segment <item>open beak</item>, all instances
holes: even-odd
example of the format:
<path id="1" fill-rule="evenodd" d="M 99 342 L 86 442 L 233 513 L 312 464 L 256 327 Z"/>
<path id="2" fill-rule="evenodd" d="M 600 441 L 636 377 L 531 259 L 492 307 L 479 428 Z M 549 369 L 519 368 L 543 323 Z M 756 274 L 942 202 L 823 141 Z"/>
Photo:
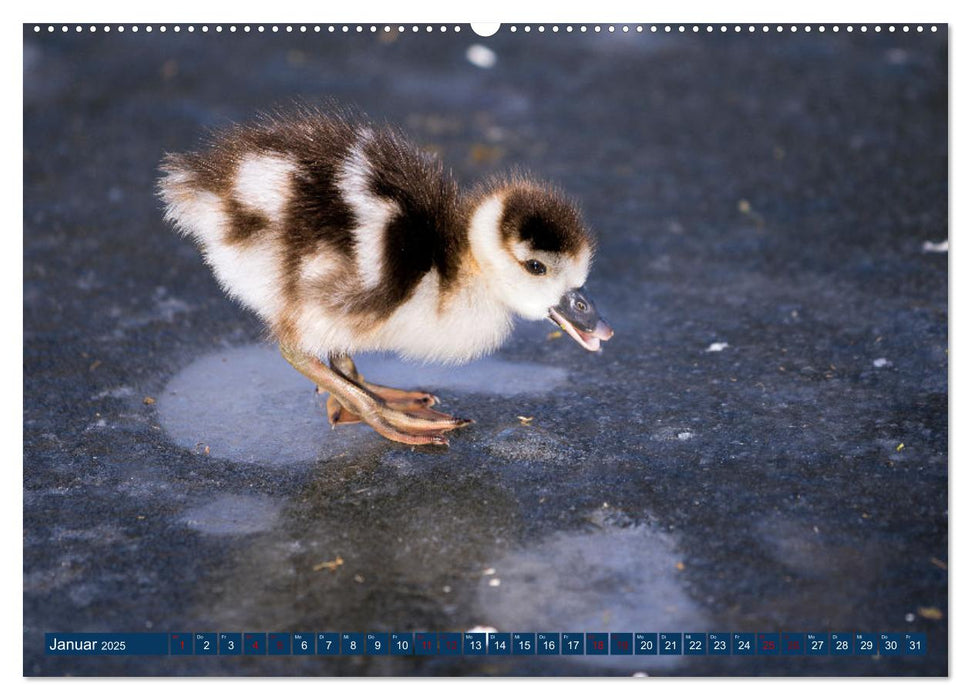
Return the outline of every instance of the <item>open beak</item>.
<path id="1" fill-rule="evenodd" d="M 583 347 L 590 351 L 598 351 L 602 341 L 609 340 L 613 335 L 613 331 L 604 319 L 600 316 L 593 302 L 584 288 L 580 287 L 568 291 L 562 298 L 557 306 L 550 308 L 549 313 L 549 318 L 558 325 Z"/>

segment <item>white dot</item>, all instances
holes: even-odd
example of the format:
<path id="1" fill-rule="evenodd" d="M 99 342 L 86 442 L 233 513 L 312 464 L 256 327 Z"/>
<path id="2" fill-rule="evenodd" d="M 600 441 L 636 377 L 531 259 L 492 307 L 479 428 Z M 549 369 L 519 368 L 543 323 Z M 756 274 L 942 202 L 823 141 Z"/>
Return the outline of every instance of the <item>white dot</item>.
<path id="1" fill-rule="evenodd" d="M 625 25 L 625 26 L 622 27 L 622 31 L 626 33 L 629 32 L 629 27 Z"/>
<path id="2" fill-rule="evenodd" d="M 849 33 L 852 33 L 853 29 L 852 25 L 850 25 L 846 27 L 846 31 Z"/>
<path id="3" fill-rule="evenodd" d="M 133 32 L 137 32 L 138 30 L 138 26 L 132 26 L 131 31 Z"/>
<path id="4" fill-rule="evenodd" d="M 818 29 L 819 32 L 825 32 L 826 30 L 825 26 L 820 25 Z"/>
<path id="5" fill-rule="evenodd" d="M 103 28 L 103 31 L 106 32 L 106 33 L 111 31 L 111 27 L 107 25 L 106 24 Z M 177 32 L 177 29 L 176 30 Z"/>
<path id="6" fill-rule="evenodd" d="M 118 29 L 119 32 L 124 32 L 124 26 L 119 26 Z"/>
<path id="7" fill-rule="evenodd" d="M 890 26 L 888 29 L 888 31 L 893 32 L 895 32 L 895 26 Z"/>
<path id="8" fill-rule="evenodd" d="M 461 31 L 461 27 L 458 25 L 457 24 L 454 28 L 454 30 L 457 34 L 458 33 Z"/>
<path id="9" fill-rule="evenodd" d="M 531 27 L 528 25 L 524 27 L 524 32 L 528 32 L 527 33 L 531 31 Z"/>
<path id="10" fill-rule="evenodd" d="M 918 32 L 923 32 L 924 29 L 923 26 L 918 26 L 917 29 Z"/>
<path id="11" fill-rule="evenodd" d="M 517 30 L 516 26 L 511 26 L 510 28 L 510 32 L 515 33 Z"/>
<path id="12" fill-rule="evenodd" d="M 221 33 L 223 30 L 223 29 L 222 25 L 217 25 L 215 29 L 217 33 Z"/>
<path id="13" fill-rule="evenodd" d="M 34 28 L 35 33 L 40 32 L 41 30 L 39 26 L 37 25 L 35 25 Z"/>
<path id="14" fill-rule="evenodd" d="M 151 26 L 147 26 L 146 28 L 146 32 L 152 32 L 153 28 Z"/>
<path id="15" fill-rule="evenodd" d="M 833 32 L 839 32 L 840 30 L 839 26 L 835 25 L 834 25 L 832 29 Z"/>
<path id="16" fill-rule="evenodd" d="M 932 32 L 937 32 L 938 30 L 937 26 L 932 26 L 931 29 Z"/>
<path id="17" fill-rule="evenodd" d="M 874 31 L 876 32 L 880 32 L 882 31 L 882 27 L 879 25 L 878 25 L 874 27 Z"/>
<path id="18" fill-rule="evenodd" d="M 910 30 L 909 26 L 906 25 L 901 29 L 905 32 L 909 32 Z"/>

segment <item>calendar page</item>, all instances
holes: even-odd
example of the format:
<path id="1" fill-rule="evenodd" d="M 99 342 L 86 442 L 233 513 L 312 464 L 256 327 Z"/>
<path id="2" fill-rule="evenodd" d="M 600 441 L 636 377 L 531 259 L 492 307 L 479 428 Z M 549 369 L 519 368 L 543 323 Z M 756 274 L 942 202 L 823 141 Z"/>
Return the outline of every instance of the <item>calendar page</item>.
<path id="1" fill-rule="evenodd" d="M 23 26 L 23 674 L 33 676 L 948 676 L 948 24 L 944 23 L 352 23 L 28 23 Z"/>

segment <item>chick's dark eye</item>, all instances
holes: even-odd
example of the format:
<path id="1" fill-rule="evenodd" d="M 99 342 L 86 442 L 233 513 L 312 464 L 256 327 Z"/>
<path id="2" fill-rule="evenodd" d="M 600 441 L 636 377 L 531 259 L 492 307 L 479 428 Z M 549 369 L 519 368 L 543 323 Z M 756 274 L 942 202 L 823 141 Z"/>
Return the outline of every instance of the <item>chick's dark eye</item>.
<path id="1" fill-rule="evenodd" d="M 546 266 L 541 262 L 534 259 L 530 259 L 525 262 L 524 265 L 529 272 L 534 275 L 544 275 L 547 270 Z"/>

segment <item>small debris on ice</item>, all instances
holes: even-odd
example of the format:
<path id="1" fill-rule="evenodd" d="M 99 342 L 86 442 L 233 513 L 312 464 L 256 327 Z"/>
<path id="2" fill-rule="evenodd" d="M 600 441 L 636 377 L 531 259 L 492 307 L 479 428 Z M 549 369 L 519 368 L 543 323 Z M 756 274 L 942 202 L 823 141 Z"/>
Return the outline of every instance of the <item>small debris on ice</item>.
<path id="1" fill-rule="evenodd" d="M 497 577 L 489 580 L 488 585 L 491 587 L 499 587 L 501 583 L 501 580 Z"/>
<path id="2" fill-rule="evenodd" d="M 922 247 L 922 252 L 927 253 L 948 253 L 948 240 L 946 239 L 938 243 L 934 243 L 930 241 L 924 241 Z"/>
<path id="3" fill-rule="evenodd" d="M 706 350 L 706 352 L 720 352 L 729 347 L 729 344 L 726 342 L 715 342 L 710 344 Z"/>
<path id="4" fill-rule="evenodd" d="M 877 368 L 881 368 L 889 366 L 892 366 L 892 362 L 891 362 L 885 358 L 878 358 L 873 361 L 873 366 Z"/>
<path id="5" fill-rule="evenodd" d="M 319 572 L 326 569 L 332 572 L 338 570 L 336 569 L 344 564 L 344 560 L 338 555 L 334 560 L 321 562 L 312 566 L 312 570 L 315 572 Z"/>
<path id="6" fill-rule="evenodd" d="M 691 439 L 695 435 L 689 431 L 685 431 L 678 433 L 677 437 L 679 440 L 684 441 Z"/>
<path id="7" fill-rule="evenodd" d="M 469 62 L 478 67 L 485 69 L 491 68 L 496 64 L 497 58 L 496 53 L 487 47 L 480 44 L 473 44 L 466 50 L 466 57 Z"/>

